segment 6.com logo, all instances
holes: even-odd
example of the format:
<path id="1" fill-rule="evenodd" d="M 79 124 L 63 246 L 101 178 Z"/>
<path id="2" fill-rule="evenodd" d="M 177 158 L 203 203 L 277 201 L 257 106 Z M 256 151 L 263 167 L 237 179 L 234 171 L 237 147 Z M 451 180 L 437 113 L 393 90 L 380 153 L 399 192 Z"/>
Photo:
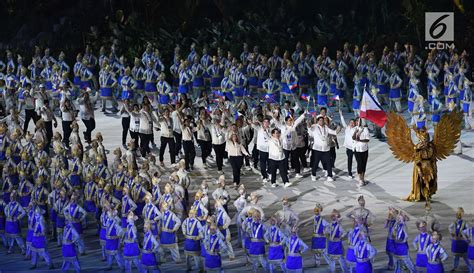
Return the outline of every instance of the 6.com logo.
<path id="1" fill-rule="evenodd" d="M 425 41 L 428 42 L 425 49 L 447 49 L 454 48 L 454 12 L 425 12 Z"/>

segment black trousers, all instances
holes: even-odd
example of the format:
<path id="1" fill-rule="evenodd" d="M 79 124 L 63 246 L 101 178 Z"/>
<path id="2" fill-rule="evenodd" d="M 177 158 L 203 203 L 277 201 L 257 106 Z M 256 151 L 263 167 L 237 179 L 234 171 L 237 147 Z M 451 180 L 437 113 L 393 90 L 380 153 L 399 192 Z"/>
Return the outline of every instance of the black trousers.
<path id="1" fill-rule="evenodd" d="M 331 147 L 329 153 L 330 151 L 330 160 L 331 168 L 334 169 L 336 157 L 336 147 Z"/>
<path id="2" fill-rule="evenodd" d="M 254 169 L 255 167 L 256 169 L 259 162 L 259 152 L 255 143 L 254 146 L 252 150 L 252 155 Z"/>
<path id="3" fill-rule="evenodd" d="M 286 160 L 274 160 L 270 159 L 268 160 L 271 176 L 271 182 L 273 185 L 276 181 L 277 168 L 279 170 L 281 178 L 285 184 L 289 182 L 288 175 L 288 164 Z"/>
<path id="4" fill-rule="evenodd" d="M 332 177 L 332 168 L 330 160 L 331 160 L 330 155 L 330 151 L 325 152 L 314 150 L 312 150 L 312 158 L 313 156 L 312 165 L 312 175 L 316 177 L 316 171 L 320 161 L 321 163 L 322 161 L 323 169 L 325 166 L 329 177 Z"/>
<path id="5" fill-rule="evenodd" d="M 63 140 L 62 142 L 68 146 L 69 146 L 69 139 L 72 132 L 72 128 L 71 127 L 72 121 L 62 121 L 63 135 Z"/>
<path id="6" fill-rule="evenodd" d="M 185 168 L 188 169 L 194 166 L 194 161 L 196 154 L 194 145 L 193 141 L 184 141 L 183 139 L 183 147 L 185 158 Z"/>
<path id="7" fill-rule="evenodd" d="M 159 158 L 160 162 L 163 162 L 164 158 L 164 153 L 167 145 L 168 145 L 171 162 L 171 164 L 174 164 L 176 159 L 175 154 L 175 141 L 174 137 L 170 137 L 170 138 L 161 136 L 160 140 L 161 142 L 159 154 Z"/>
<path id="8" fill-rule="evenodd" d="M 45 126 L 47 141 L 47 142 L 48 147 L 51 142 L 53 135 L 53 122 L 51 121 L 46 121 L 44 122 Z"/>
<path id="9" fill-rule="evenodd" d="M 221 171 L 223 166 L 223 162 L 225 154 L 225 143 L 217 145 L 213 145 L 213 148 L 216 155 L 216 162 L 218 170 L 219 171 Z"/>
<path id="10" fill-rule="evenodd" d="M 233 175 L 233 182 L 237 184 L 238 186 L 240 183 L 240 172 L 243 165 L 243 157 L 241 156 L 230 156 L 229 159 L 230 164 L 231 164 Z"/>
<path id="11" fill-rule="evenodd" d="M 95 121 L 96 120 L 92 118 L 88 120 L 82 120 L 86 128 L 86 130 L 84 133 L 84 137 L 86 141 L 91 142 L 92 132 L 95 128 L 96 126 Z"/>
<path id="12" fill-rule="evenodd" d="M 122 120 L 122 145 L 126 145 L 127 141 L 127 137 L 130 125 L 130 117 L 123 117 Z"/>
<path id="13" fill-rule="evenodd" d="M 210 141 L 198 140 L 198 145 L 200 146 L 201 150 L 201 155 L 203 164 L 206 163 L 207 157 L 211 154 L 212 150 L 212 141 Z"/>
<path id="14" fill-rule="evenodd" d="M 346 148 L 347 162 L 348 169 L 348 173 L 351 177 L 352 173 L 352 169 L 353 155 L 354 154 L 353 150 Z"/>
<path id="15" fill-rule="evenodd" d="M 139 146 L 140 148 L 139 144 L 140 144 L 139 138 L 139 134 L 138 132 L 134 132 L 130 131 L 130 135 L 133 140 L 134 140 L 135 145 L 134 152 Z"/>
<path id="16" fill-rule="evenodd" d="M 258 151 L 259 153 L 259 158 L 261 175 L 262 175 L 264 179 L 268 178 L 268 161 L 269 153 L 267 152 Z"/>
<path id="17" fill-rule="evenodd" d="M 33 109 L 25 109 L 25 116 L 24 127 L 23 129 L 25 134 L 28 129 L 28 127 L 30 120 L 33 120 L 34 123 L 36 124 L 36 123 L 39 119 L 39 118 L 35 110 Z"/>
<path id="18" fill-rule="evenodd" d="M 150 149 L 149 144 L 153 137 L 153 134 L 147 134 L 139 133 L 140 141 L 140 148 L 141 156 L 144 157 L 149 153 L 150 153 Z"/>
<path id="19" fill-rule="evenodd" d="M 181 150 L 182 146 L 182 134 L 175 132 L 173 132 L 173 134 L 175 138 L 175 155 L 177 156 Z"/>
<path id="20" fill-rule="evenodd" d="M 295 163 L 296 164 L 295 169 L 296 173 L 299 173 L 301 170 L 301 168 L 305 168 L 308 166 L 306 158 L 306 147 L 298 147 L 300 148 L 296 148 L 295 153 L 296 154 Z"/>
<path id="21" fill-rule="evenodd" d="M 357 163 L 357 172 L 358 174 L 365 173 L 368 159 L 368 150 L 364 152 L 354 152 L 354 155 L 356 159 Z"/>

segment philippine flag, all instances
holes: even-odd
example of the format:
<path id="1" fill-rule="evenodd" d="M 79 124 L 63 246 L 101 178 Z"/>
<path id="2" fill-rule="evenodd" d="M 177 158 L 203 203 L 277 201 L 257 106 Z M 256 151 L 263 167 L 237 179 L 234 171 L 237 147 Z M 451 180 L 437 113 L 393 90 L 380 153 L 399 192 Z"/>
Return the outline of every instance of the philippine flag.
<path id="1" fill-rule="evenodd" d="M 298 86 L 297 82 L 294 82 L 289 84 L 289 89 L 292 91 L 298 87 Z"/>
<path id="2" fill-rule="evenodd" d="M 309 101 L 310 99 L 310 95 L 303 93 L 301 95 L 301 99 L 306 100 L 304 101 Z"/>
<path id="3" fill-rule="evenodd" d="M 360 111 L 360 117 L 371 121 L 381 128 L 384 127 L 387 120 L 387 116 L 385 112 L 375 97 L 373 96 L 365 90 L 364 90 L 361 102 Z"/>

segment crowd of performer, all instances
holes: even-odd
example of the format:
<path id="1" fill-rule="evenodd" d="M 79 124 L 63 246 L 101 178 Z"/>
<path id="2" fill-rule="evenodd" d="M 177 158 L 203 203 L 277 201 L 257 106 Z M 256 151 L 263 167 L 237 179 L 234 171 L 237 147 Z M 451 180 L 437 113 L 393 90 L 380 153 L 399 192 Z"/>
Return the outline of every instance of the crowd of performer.
<path id="1" fill-rule="evenodd" d="M 326 47 L 316 59 L 310 46 L 298 43 L 293 53 L 286 51 L 281 55 L 277 46 L 270 57 L 244 44 L 242 53 L 237 58 L 219 47 L 211 58 L 211 49 L 192 44 L 188 55 L 177 45 L 169 70 L 163 63 L 159 51 L 149 43 L 141 57 L 129 62 L 116 46 L 100 48 L 98 57 L 87 47 L 84 54 L 79 53 L 71 70 L 62 51 L 56 60 L 47 49 L 35 48 L 31 64 L 27 65 L 19 54 L 16 60 L 8 50 L 5 62 L 0 61 L 0 104 L 4 117 L 0 122 L 0 165 L 2 173 L 2 193 L 0 201 L 0 236 L 11 254 L 16 244 L 36 269 L 39 255 L 53 268 L 47 245 L 50 234 L 62 249 L 64 272 L 71 266 L 80 271 L 78 254 L 85 255 L 87 247 L 82 230 L 96 224 L 102 250 L 102 258 L 110 270 L 115 260 L 121 269 L 130 272 L 133 264 L 141 272 L 156 272 L 168 253 L 175 262 L 181 262 L 179 243 L 183 246 L 187 269 L 222 272 L 221 253 L 235 259 L 231 237 L 236 237 L 254 271 L 261 267 L 270 271 L 299 272 L 303 270 L 302 252 L 312 250 L 316 267 L 324 259 L 334 273 L 337 261 L 343 271 L 372 272 L 372 259 L 378 253 L 371 243 L 370 235 L 373 216 L 365 206 L 364 197 L 359 198 L 359 207 L 347 215 L 352 227 L 349 231 L 343 230 L 341 214 L 335 209 L 327 217 L 322 215 L 322 205 L 315 205 L 312 241 L 307 244 L 298 236 L 298 230 L 303 227 L 285 198 L 282 210 L 267 219 L 255 193 L 248 194 L 240 178 L 248 171 L 259 172 L 263 185 L 290 187 L 307 173 L 313 182 L 324 179 L 331 183 L 339 176 L 355 177 L 360 187 L 369 184 L 365 177 L 370 139 L 369 122 L 359 117 L 364 91 L 385 108 L 403 112 L 405 99 L 412 124 L 418 127 L 436 126 L 444 112 L 457 110 L 463 113 L 465 129 L 470 128 L 472 93 L 466 52 L 432 50 L 424 60 L 417 55 L 412 45 L 387 47 L 377 56 L 367 45 L 351 47 L 348 43 L 331 58 Z M 385 251 L 389 259 L 388 267 L 398 273 L 403 266 L 411 271 L 441 272 L 449 253 L 442 246 L 440 229 L 421 220 L 417 222 L 419 233 L 413 242 L 417 255 L 415 265 L 410 258 L 405 212 L 391 207 L 386 224 L 388 233 Z M 460 208 L 450 229 L 455 269 L 461 256 L 470 269 L 474 254 L 473 231 Z M 102 133 L 95 133 L 95 107 L 100 99 L 100 109 L 108 115 L 120 115 L 122 127 L 121 143 L 108 158 Z M 196 147 L 200 150 L 203 169 L 217 168 L 216 190 L 210 194 L 208 181 L 192 181 L 190 174 L 195 172 Z M 347 171 L 335 168 L 338 134 L 343 134 L 347 158 Z M 239 194 L 234 201 L 225 187 L 230 183 Z M 343 115 L 346 110 L 355 114 L 347 123 Z M 233 175 L 224 176 L 224 168 L 229 163 Z M 237 209 L 233 218 L 229 217 L 229 203 Z M 352 163 L 354 156 L 357 162 L 357 178 L 353 173 Z M 381 138 L 382 130 L 374 125 L 372 132 Z M 78 121 L 83 121 L 85 129 L 81 137 Z M 235 235 L 229 228 L 233 223 L 238 227 Z M 188 190 L 198 189 L 193 200 Z M 166 148 L 169 153 L 169 163 L 164 161 Z M 29 131 L 31 120 L 35 130 Z M 57 129 L 60 119 L 62 132 Z M 347 238 L 346 252 L 343 242 Z"/>

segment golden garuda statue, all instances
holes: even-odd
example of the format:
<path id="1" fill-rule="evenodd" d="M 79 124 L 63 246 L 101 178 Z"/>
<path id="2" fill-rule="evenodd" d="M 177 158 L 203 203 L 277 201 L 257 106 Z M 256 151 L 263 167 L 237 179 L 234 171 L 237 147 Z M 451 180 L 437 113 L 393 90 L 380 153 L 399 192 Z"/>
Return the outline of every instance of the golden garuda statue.
<path id="1" fill-rule="evenodd" d="M 419 141 L 417 144 L 414 144 L 411 137 L 411 131 L 404 118 L 400 115 L 393 112 L 389 112 L 386 128 L 387 141 L 394 156 L 399 160 L 406 163 L 414 162 L 412 181 L 412 189 L 410 195 L 404 200 L 413 202 L 425 200 L 428 204 L 432 195 L 436 193 L 437 189 L 437 161 L 444 159 L 452 152 L 460 138 L 462 120 L 462 116 L 456 110 L 442 116 L 441 120 L 435 128 L 434 133 L 433 140 L 431 140 L 426 128 L 418 129 L 414 125 L 413 129 Z"/>

